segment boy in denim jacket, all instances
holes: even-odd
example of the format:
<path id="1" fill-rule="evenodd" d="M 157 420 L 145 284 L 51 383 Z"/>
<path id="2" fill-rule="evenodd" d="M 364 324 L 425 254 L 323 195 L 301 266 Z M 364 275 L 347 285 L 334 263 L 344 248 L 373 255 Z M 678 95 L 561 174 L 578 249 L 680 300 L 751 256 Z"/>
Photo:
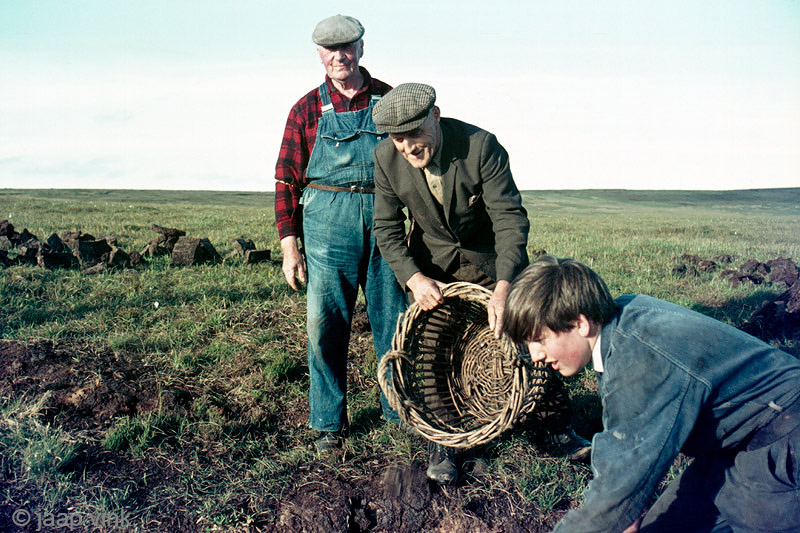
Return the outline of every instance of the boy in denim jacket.
<path id="1" fill-rule="evenodd" d="M 504 329 L 513 340 L 527 344 L 533 361 L 544 361 L 565 376 L 572 376 L 592 362 L 603 407 L 603 431 L 594 436 L 591 461 L 594 477 L 586 489 L 582 506 L 567 513 L 554 531 L 800 531 L 800 360 L 730 326 L 680 306 L 644 295 L 625 295 L 613 301 L 603 280 L 592 270 L 578 261 L 543 256 L 526 268 L 511 285 L 506 304 Z M 660 482 L 680 452 L 694 458 L 690 465 L 675 479 L 642 518 Z"/>

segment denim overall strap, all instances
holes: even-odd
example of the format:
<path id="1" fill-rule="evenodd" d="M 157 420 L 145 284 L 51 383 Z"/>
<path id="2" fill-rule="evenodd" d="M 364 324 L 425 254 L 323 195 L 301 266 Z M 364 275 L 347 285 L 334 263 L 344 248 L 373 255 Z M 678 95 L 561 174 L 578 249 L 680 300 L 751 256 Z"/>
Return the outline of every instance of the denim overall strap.
<path id="1" fill-rule="evenodd" d="M 314 147 L 306 171 L 307 178 L 320 184 L 335 186 L 348 186 L 373 187 L 373 149 L 385 137 L 385 133 L 379 131 L 372 120 L 372 110 L 381 95 L 373 95 L 367 108 L 358 111 L 334 112 L 327 86 L 324 82 L 318 89 L 322 104 L 322 114 L 318 123 Z"/>
<path id="2" fill-rule="evenodd" d="M 321 108 L 322 113 L 334 112 L 333 104 L 332 104 L 329 91 L 328 92 L 327 84 L 323 83 L 318 89 L 322 105 Z"/>

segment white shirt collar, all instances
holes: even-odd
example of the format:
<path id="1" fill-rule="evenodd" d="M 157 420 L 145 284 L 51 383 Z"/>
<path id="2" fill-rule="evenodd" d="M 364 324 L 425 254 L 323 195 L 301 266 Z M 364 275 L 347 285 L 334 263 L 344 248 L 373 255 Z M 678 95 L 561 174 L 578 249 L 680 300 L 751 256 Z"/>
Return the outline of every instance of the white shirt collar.
<path id="1" fill-rule="evenodd" d="M 604 371 L 604 368 L 601 355 L 601 335 L 598 333 L 592 352 L 592 362 L 594 370 L 601 373 Z"/>

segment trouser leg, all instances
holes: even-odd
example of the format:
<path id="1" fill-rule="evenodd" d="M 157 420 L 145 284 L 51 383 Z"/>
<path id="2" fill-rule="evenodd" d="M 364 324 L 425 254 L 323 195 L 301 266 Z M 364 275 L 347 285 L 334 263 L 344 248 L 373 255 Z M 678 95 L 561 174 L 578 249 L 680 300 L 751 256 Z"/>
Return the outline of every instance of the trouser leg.
<path id="1" fill-rule="evenodd" d="M 730 531 L 707 492 L 712 479 L 713 466 L 710 461 L 698 457 L 683 472 L 671 482 L 647 513 L 640 527 L 641 532 L 687 533 L 719 531 Z"/>
<path id="2" fill-rule="evenodd" d="M 322 271 L 309 267 L 309 281 L 307 296 L 308 365 L 310 378 L 309 401 L 311 427 L 321 431 L 337 431 L 347 425 L 346 398 L 347 373 L 346 375 L 347 355 L 350 336 L 350 325 L 355 299 L 355 289 L 339 286 L 330 286 L 333 280 L 329 278 L 324 287 L 317 287 L 311 280 L 315 279 L 322 283 Z"/>
<path id="3" fill-rule="evenodd" d="M 755 449 L 742 451 L 737 454 L 730 465 L 723 470 L 721 487 L 714 497 L 714 503 L 734 532 L 763 532 L 794 533 L 800 531 L 800 444 L 800 426 L 772 444 Z"/>
<path id="4" fill-rule="evenodd" d="M 392 349 L 392 341 L 398 320 L 408 306 L 408 301 L 404 292 L 388 263 L 381 256 L 372 230 L 374 207 L 373 195 L 362 195 L 361 199 L 364 229 L 364 243 L 363 278 L 364 298 L 367 303 L 367 314 L 372 332 L 372 344 L 375 349 L 375 359 L 379 364 L 384 354 Z M 385 421 L 400 422 L 400 417 L 391 406 L 381 390 L 380 399 L 382 416 Z"/>
<path id="5" fill-rule="evenodd" d="M 309 421 L 312 428 L 322 431 L 337 431 L 347 425 L 347 356 L 350 337 L 350 326 L 358 288 L 358 267 L 363 252 L 360 214 L 347 195 L 318 195 L 304 211 L 305 248 L 308 280 L 307 285 L 307 311 L 308 361 L 310 381 L 309 396 Z"/>
<path id="6" fill-rule="evenodd" d="M 641 532 L 723 531 L 746 532 L 800 532 L 800 463 L 796 454 L 800 447 L 800 428 L 773 443 L 758 449 L 726 452 L 696 459 L 681 475 L 672 482 L 646 515 L 642 523 Z"/>
<path id="7" fill-rule="evenodd" d="M 397 325 L 397 321 L 406 309 L 406 296 L 387 262 L 381 257 L 373 237 L 366 282 L 364 288 L 364 295 L 367 302 L 367 314 L 372 332 L 372 344 L 375 349 L 376 360 L 379 364 L 384 354 L 392 348 L 392 339 Z M 383 419 L 398 423 L 400 418 L 381 391 L 380 400 Z"/>

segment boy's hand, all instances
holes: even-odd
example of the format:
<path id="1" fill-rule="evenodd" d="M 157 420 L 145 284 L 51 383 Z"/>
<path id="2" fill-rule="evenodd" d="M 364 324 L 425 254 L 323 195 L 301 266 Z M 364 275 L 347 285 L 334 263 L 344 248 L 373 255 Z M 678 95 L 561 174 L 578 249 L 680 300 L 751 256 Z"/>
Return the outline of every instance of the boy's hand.
<path id="1" fill-rule="evenodd" d="M 639 527 L 642 521 L 642 520 L 641 516 L 640 518 L 636 520 L 633 524 L 624 530 L 623 533 L 636 533 L 639 531 Z"/>

